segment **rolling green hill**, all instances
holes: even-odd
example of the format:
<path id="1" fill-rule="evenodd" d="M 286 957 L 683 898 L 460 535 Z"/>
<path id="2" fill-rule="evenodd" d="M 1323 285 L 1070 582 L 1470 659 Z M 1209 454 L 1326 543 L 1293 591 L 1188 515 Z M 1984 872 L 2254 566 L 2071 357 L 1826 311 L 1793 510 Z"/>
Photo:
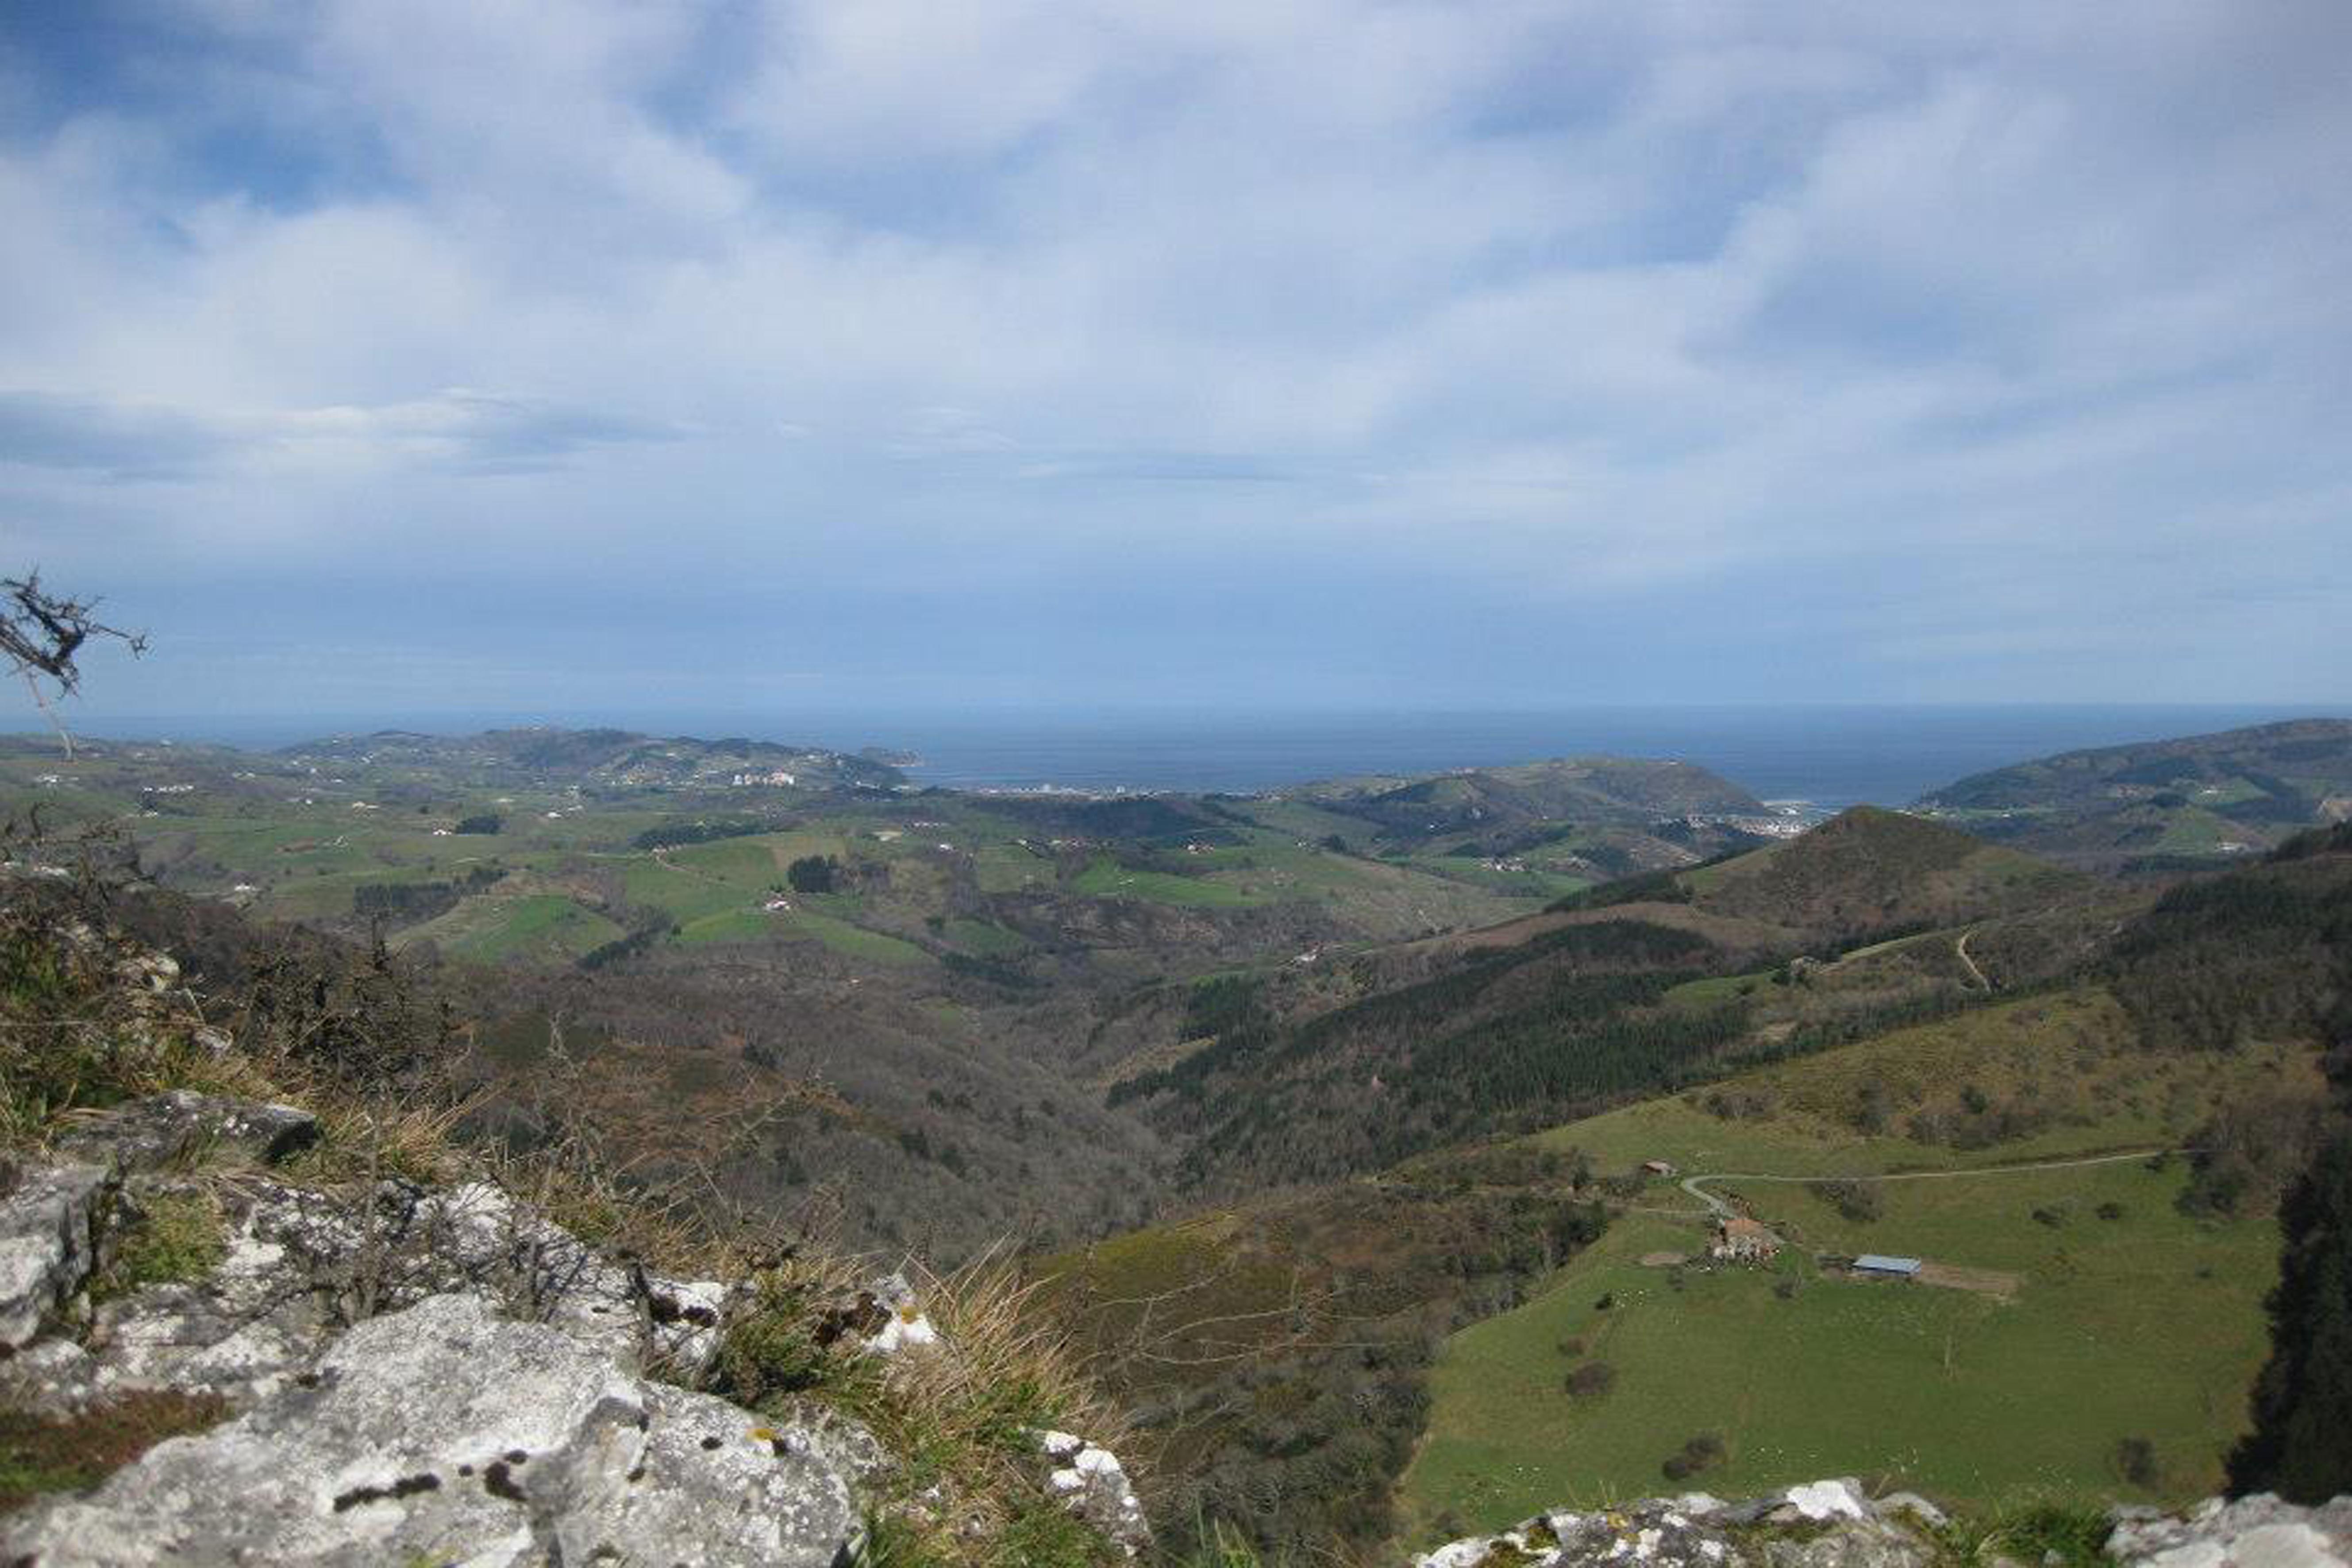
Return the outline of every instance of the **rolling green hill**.
<path id="1" fill-rule="evenodd" d="M 1699 767 L 1683 763 L 1595 756 L 1454 772 L 1422 778 L 1374 777 L 1332 781 L 1280 792 L 1267 800 L 1234 803 L 1261 820 L 1293 822 L 1362 852 L 1547 866 L 1589 881 L 1684 864 L 1785 830 L 1789 821 L 1744 790 Z"/>
<path id="2" fill-rule="evenodd" d="M 1424 1377 L 1429 1421 L 1394 1499 L 1402 1546 L 1499 1526 L 1546 1508 L 1701 1485 L 1732 1496 L 1822 1474 L 1860 1473 L 1978 1510 L 2043 1499 L 2179 1500 L 2214 1489 L 2267 1345 L 2262 1298 L 2277 1268 L 2273 1204 L 2329 1123 L 2325 1048 L 2352 1019 L 2352 839 L 2314 834 L 2269 862 L 2156 892 L 2103 886 L 1927 824 L 1867 813 L 1779 851 L 1593 896 L 1487 942 L 1413 943 L 1434 974 L 1282 1026 L 1237 982 L 1200 1009 L 1217 1043 L 1156 1076 L 1155 1094 L 1190 1076 L 1206 1110 L 1195 1163 L 1289 1173 L 1313 1156 L 1349 1165 L 1465 1085 L 1501 1083 L 1486 1124 L 1556 1103 L 1529 1068 L 1605 1083 L 1613 1060 L 1674 1086 L 1504 1143 L 1447 1148 L 1307 1192 L 1456 1191 L 1522 1205 L 1561 1198 L 1605 1203 L 1608 1231 L 1535 1279 L 1447 1298 L 1459 1319 Z M 1777 887 L 1790 904 L 1742 906 L 1814 920 L 1966 914 L 1965 921 L 1756 968 L 1704 950 L 1646 975 L 1630 948 L 1604 981 L 1641 994 L 1563 995 L 1580 954 L 1554 942 L 1624 942 L 1675 910 L 1710 930 L 1706 900 L 1728 882 L 1744 900 Z M 1786 1244 L 1769 1266 L 1706 1266 L 1717 1202 L 1768 1223 Z M 1673 1014 L 1740 1026 L 1721 1047 L 1682 1056 L 1663 1030 L 1612 1058 L 1618 1026 Z M 1866 1251 L 1926 1258 L 1924 1282 L 1855 1279 L 1843 1261 Z M 1290 1261 L 1311 1273 L 1360 1243 L 1328 1235 Z M 1240 1461 L 1214 1444 L 1178 1460 L 1213 1473 Z"/>
<path id="3" fill-rule="evenodd" d="M 2352 721 L 2315 718 L 2204 735 L 2064 753 L 1972 775 L 1922 797 L 1917 807 L 1979 834 L 2073 864 L 2105 869 L 2164 869 L 2257 855 L 2306 826 L 2352 817 Z"/>
<path id="4" fill-rule="evenodd" d="M 1536 1125 L 1727 1070 L 1744 1057 L 1818 1048 L 1919 1011 L 1957 1006 L 2074 949 L 2046 932 L 2034 943 L 2004 942 L 2002 923 L 2025 917 L 2107 921 L 2115 910 L 2088 879 L 1919 818 L 1860 807 L 1793 840 L 1685 871 L 1656 872 L 1567 899 L 1549 914 L 1357 960 L 1354 994 L 1267 983 L 1255 1012 L 1227 1021 L 1209 1044 L 1122 1079 L 1113 1093 L 1192 1142 L 1185 1169 L 1200 1182 L 1323 1179 L 1380 1166 L 1454 1140 Z"/>
<path id="5" fill-rule="evenodd" d="M 1763 921 L 1802 931 L 1817 941 L 1843 942 L 1901 930 L 1949 925 L 2042 905 L 2081 893 L 2089 886 L 2083 878 L 2014 850 L 1997 847 L 1946 826 L 1901 813 L 1861 805 L 1794 839 L 1677 877 L 1692 905 L 1709 912 Z"/>

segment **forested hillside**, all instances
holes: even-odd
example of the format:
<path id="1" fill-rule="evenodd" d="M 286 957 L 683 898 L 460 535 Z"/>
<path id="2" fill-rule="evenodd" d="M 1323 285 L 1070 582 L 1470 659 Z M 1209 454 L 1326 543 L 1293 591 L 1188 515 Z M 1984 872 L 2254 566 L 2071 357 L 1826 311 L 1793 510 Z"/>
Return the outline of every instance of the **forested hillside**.
<path id="1" fill-rule="evenodd" d="M 1193 1184 L 1333 1178 L 1459 1139 L 1543 1124 L 1726 1070 L 1727 1062 L 1813 1049 L 1908 1016 L 1964 1005 L 1997 984 L 2021 984 L 2063 961 L 2076 934 L 2105 917 L 2113 900 L 2087 879 L 1918 818 L 1859 807 L 1799 838 L 1683 871 L 1647 874 L 1566 899 L 1549 914 L 1360 960 L 1351 969 L 1360 994 L 1337 999 L 1292 981 L 1232 982 L 1213 1039 L 1115 1083 L 1111 1101 L 1139 1106 L 1157 1126 L 1191 1145 L 1181 1171 Z"/>

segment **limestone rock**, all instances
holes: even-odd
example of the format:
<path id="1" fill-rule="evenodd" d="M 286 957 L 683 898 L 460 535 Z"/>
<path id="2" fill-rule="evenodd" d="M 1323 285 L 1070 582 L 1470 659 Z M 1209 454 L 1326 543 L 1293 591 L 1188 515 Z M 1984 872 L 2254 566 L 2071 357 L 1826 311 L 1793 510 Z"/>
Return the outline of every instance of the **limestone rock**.
<path id="1" fill-rule="evenodd" d="M 1783 1522 L 1865 1519 L 1871 1517 L 1870 1503 L 1861 1489 L 1853 1480 L 1834 1479 L 1797 1485 L 1784 1491 L 1782 1506 L 1769 1516 Z"/>
<path id="2" fill-rule="evenodd" d="M 2352 1496 L 2313 1508 L 2288 1504 L 2267 1493 L 2227 1502 L 2213 1499 L 2180 1515 L 2155 1516 L 2120 1510 L 2106 1549 L 2109 1556 L 2134 1568 L 2344 1568 L 2352 1563 Z"/>
<path id="3" fill-rule="evenodd" d="M 1108 1450 L 1069 1434 L 1049 1430 L 1037 1434 L 1040 1450 L 1053 1467 L 1047 1477 L 1048 1489 L 1074 1513 L 1131 1558 L 1150 1544 L 1151 1536 L 1142 1506 L 1119 1460 Z"/>
<path id="4" fill-rule="evenodd" d="M 137 951 L 123 956 L 114 965 L 115 974 L 123 984 L 135 989 L 156 993 L 167 992 L 179 985 L 182 972 L 179 963 L 167 954 L 153 951 Z"/>
<path id="5" fill-rule="evenodd" d="M 228 1151 L 257 1163 L 277 1163 L 316 1142 L 320 1130 L 315 1116 L 294 1107 L 177 1090 L 127 1102 L 86 1120 L 58 1142 L 61 1150 L 78 1159 L 107 1165 L 122 1173 L 158 1171 L 173 1162 L 209 1151 Z"/>
<path id="6" fill-rule="evenodd" d="M 347 1564 L 436 1561 L 485 1565 L 570 1563 L 831 1565 L 856 1541 L 859 1520 L 847 1482 L 804 1432 L 775 1429 L 721 1400 L 646 1381 L 552 1327 L 499 1318 L 478 1296 L 449 1293 L 352 1328 L 305 1377 L 222 1427 L 161 1444 L 82 1500 L 50 1500 L 0 1524 L 0 1559 L 67 1568 L 178 1561 L 228 1563 Z"/>
<path id="7" fill-rule="evenodd" d="M 30 1342 L 46 1318 L 76 1297 L 97 1263 L 98 1221 L 112 1183 L 106 1170 L 85 1163 L 42 1166 L 26 1173 L 0 1199 L 0 1347 L 12 1351 Z"/>
<path id="8" fill-rule="evenodd" d="M 539 1319 L 635 1366 L 651 1358 L 688 1373 L 699 1371 L 717 1354 L 729 1287 L 716 1281 L 682 1282 L 625 1267 L 608 1259 L 496 1185 L 477 1182 L 438 1193 L 386 1193 L 387 1223 L 426 1289 L 476 1289 L 498 1294 L 520 1315 Z"/>
<path id="9" fill-rule="evenodd" d="M 1907 1514 L 1927 1528 L 1939 1528 L 1948 1522 L 1948 1517 L 1943 1510 L 1929 1500 L 1913 1492 L 1902 1491 L 1890 1494 L 1876 1500 L 1875 1507 L 1881 1515 L 1897 1517 Z"/>
<path id="10" fill-rule="evenodd" d="M 239 1406 L 276 1392 L 306 1369 L 344 1327 L 448 1291 L 471 1293 L 519 1318 L 543 1321 L 632 1371 L 660 1365 L 690 1376 L 717 1354 L 730 1288 L 716 1282 L 679 1282 L 611 1262 L 499 1188 L 479 1184 L 439 1193 L 391 1182 L 355 1201 L 263 1178 L 222 1185 L 225 1258 L 202 1279 L 151 1285 L 95 1309 L 82 1353 L 20 1365 L 0 1362 L 0 1396 L 32 1408 L 75 1409 L 132 1390 L 216 1394 Z"/>
<path id="11" fill-rule="evenodd" d="M 29 1403 L 51 1406 L 85 1405 L 127 1392 L 161 1390 L 220 1395 L 238 1405 L 274 1392 L 310 1363 L 345 1318 L 329 1289 L 331 1262 L 361 1245 L 362 1232 L 344 1205 L 327 1195 L 272 1182 L 230 1188 L 223 1196 L 225 1256 L 204 1279 L 152 1285 L 100 1305 L 91 1313 L 84 1358 L 39 1380 L 39 1387 L 13 1390 Z"/>
<path id="12" fill-rule="evenodd" d="M 1906 1492 L 1872 1500 L 1852 1480 L 1829 1480 L 1792 1487 L 1768 1497 L 1730 1504 L 1699 1493 L 1591 1513 L 1559 1511 L 1538 1517 L 1500 1534 L 1455 1542 L 1419 1559 L 1421 1568 L 1559 1568 L 1588 1564 L 1654 1564 L 1663 1568 L 1925 1568 L 1940 1556 L 1927 1533 L 1944 1521 L 1935 1505 Z M 2352 1496 L 2306 1509 L 2262 1494 L 2231 1501 L 2214 1498 L 2178 1515 L 2119 1507 L 2105 1553 L 2121 1568 L 2352 1568 Z"/>
<path id="13" fill-rule="evenodd" d="M 1454 1542 L 1419 1560 L 1420 1568 L 1561 1568 L 1600 1563 L 1655 1565 L 1659 1568 L 1927 1568 L 1938 1555 L 1907 1510 L 1874 1506 L 1853 1480 L 1810 1483 L 1744 1503 L 1727 1504 L 1704 1493 L 1646 1500 L 1618 1509 L 1591 1512 L 1558 1511 L 1537 1517 L 1498 1535 Z"/>

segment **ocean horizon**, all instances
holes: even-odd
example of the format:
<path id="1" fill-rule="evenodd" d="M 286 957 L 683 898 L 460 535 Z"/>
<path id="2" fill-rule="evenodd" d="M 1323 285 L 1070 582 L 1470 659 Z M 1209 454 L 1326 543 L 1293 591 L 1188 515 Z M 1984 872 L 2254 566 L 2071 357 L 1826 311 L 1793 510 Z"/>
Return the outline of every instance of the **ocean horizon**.
<path id="1" fill-rule="evenodd" d="M 777 713 L 472 713 L 71 717 L 76 732 L 94 738 L 208 742 L 269 750 L 326 736 L 398 729 L 454 735 L 508 725 L 611 726 L 666 735 L 741 736 L 852 752 L 873 746 L 918 755 L 908 774 L 919 783 L 953 788 L 1253 794 L 1318 780 L 1365 774 L 1421 774 L 1586 754 L 1677 759 L 1706 767 L 1766 800 L 1802 800 L 1831 810 L 1862 803 L 1898 806 L 1969 774 L 2054 752 L 2205 732 L 2293 718 L 2340 716 L 2306 704 L 1857 705 L 1588 706 L 1543 710 L 1234 712 L 1014 710 L 950 713 L 900 711 Z"/>

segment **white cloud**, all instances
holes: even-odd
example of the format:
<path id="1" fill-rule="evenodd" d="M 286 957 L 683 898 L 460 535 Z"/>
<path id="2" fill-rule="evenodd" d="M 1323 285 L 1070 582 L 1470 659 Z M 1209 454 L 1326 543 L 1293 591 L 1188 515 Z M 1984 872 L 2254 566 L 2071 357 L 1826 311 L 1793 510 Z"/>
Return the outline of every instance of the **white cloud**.
<path id="1" fill-rule="evenodd" d="M 190 410 L 157 403 L 84 401 L 32 394 L 0 394 L 0 461 L 35 468 L 87 471 L 115 479 L 184 479 L 220 470 L 253 476 L 303 469 L 362 476 L 387 468 L 447 468 L 483 473 L 551 468 L 572 454 L 600 446 L 675 438 L 682 432 L 651 423 L 452 388 L 424 398 L 376 405 L 346 405 L 264 412 L 221 409 Z"/>
<path id="2" fill-rule="evenodd" d="M 2184 637 L 2255 680 L 2294 661 L 2248 656 L 2237 613 L 2205 608 L 2203 556 L 2242 595 L 2344 563 L 2314 509 L 2342 494 L 2352 257 L 2352 110 L 2326 72 L 2352 36 L 2340 6 L 2168 0 L 2118 15 L 2039 5 L 1743 6 L 1278 3 L 647 5 L 189 5 L 143 57 L 0 135 L 0 500 L 57 518 L 97 512 L 197 563 L 249 538 L 317 563 L 366 548 L 348 518 L 381 507 L 433 538 L 494 531 L 540 585 L 681 560 L 808 570 L 882 591 L 911 548 L 1033 582 L 1119 582 L 1137 562 L 1249 554 L 1389 573 L 1399 606 L 1455 586 L 1550 606 L 1669 592 L 1717 606 L 1804 582 L 1916 595 L 1952 650 L 2091 600 L 2018 585 L 2141 580 L 2147 538 L 2177 555 L 2164 626 L 2118 624 L 2085 647 Z M 26 41 L 0 81 L 65 71 Z M 1884 600 L 1832 607 L 1859 637 Z M 85 569 L 106 576 L 108 542 L 80 529 Z"/>

